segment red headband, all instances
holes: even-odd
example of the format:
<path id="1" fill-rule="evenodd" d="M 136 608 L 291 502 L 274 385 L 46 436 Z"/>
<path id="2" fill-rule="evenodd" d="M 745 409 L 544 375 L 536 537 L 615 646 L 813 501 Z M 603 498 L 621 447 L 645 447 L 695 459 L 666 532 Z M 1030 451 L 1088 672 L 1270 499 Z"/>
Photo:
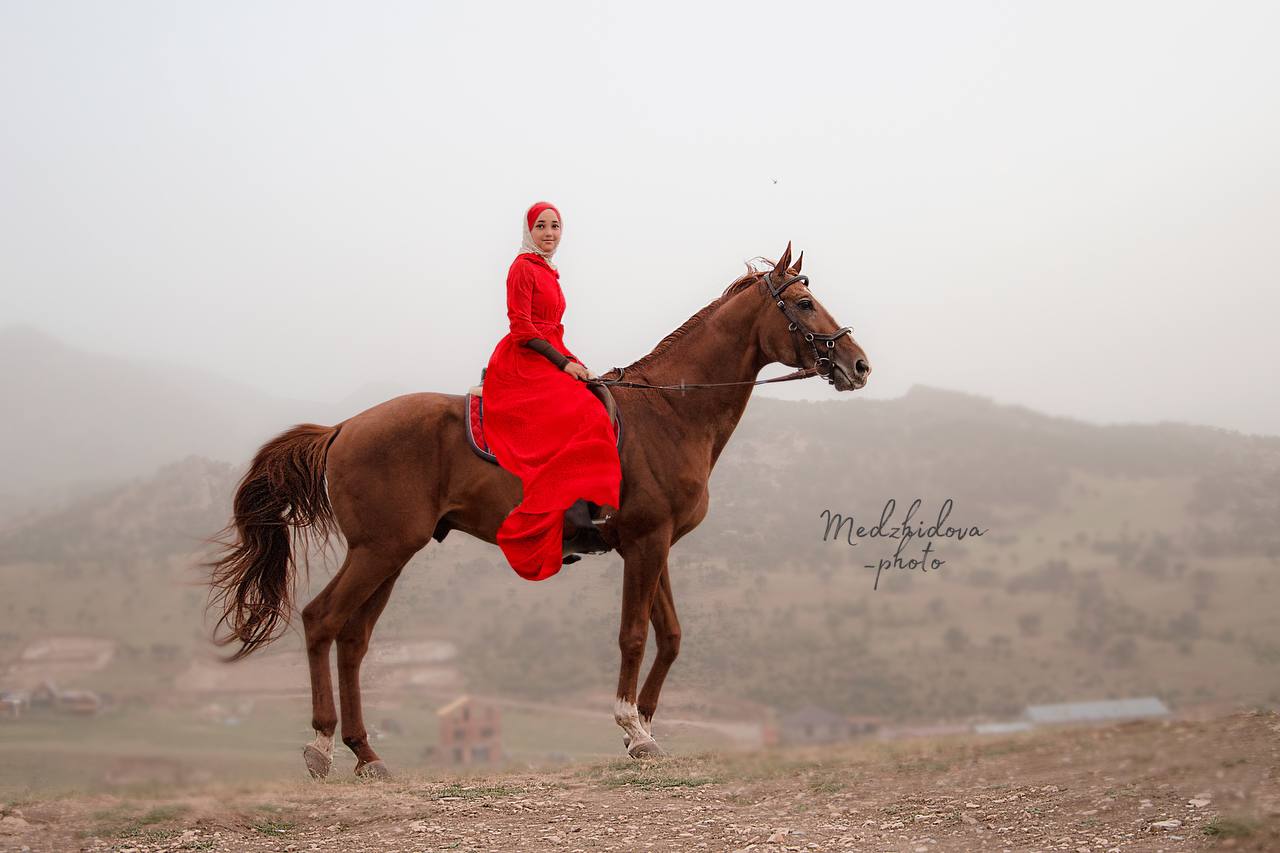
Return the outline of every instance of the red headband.
<path id="1" fill-rule="evenodd" d="M 537 203 L 530 207 L 526 215 L 527 228 L 531 231 L 534 224 L 542 212 L 548 209 L 554 210 L 558 218 L 562 219 L 558 210 L 555 206 L 548 202 L 543 201 Z"/>

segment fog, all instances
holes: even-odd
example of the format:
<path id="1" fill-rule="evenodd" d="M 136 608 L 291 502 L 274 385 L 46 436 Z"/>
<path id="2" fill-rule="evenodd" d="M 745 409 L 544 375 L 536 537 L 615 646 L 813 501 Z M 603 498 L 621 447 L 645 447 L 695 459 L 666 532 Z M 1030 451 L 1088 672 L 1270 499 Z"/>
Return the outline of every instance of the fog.
<path id="1" fill-rule="evenodd" d="M 507 330 L 505 279 L 531 202 L 554 201 L 566 226 L 559 252 L 566 344 L 597 373 L 636 361 L 744 272 L 746 260 L 801 249 L 813 292 L 865 350 L 874 368 L 867 388 L 841 396 L 821 380 L 760 386 L 711 474 L 706 519 L 676 542 L 667 565 L 685 636 L 661 699 L 654 735 L 679 756 L 824 742 L 914 738 L 929 732 L 1039 731 L 1044 707 L 1112 701 L 1186 719 L 1280 705 L 1275 583 L 1280 546 L 1280 392 L 1274 382 L 1280 253 L 1278 5 L 1259 3 L 560 4 L 0 2 L 0 546 L 0 832 L 44 832 L 65 814 L 39 811 L 43 795 L 304 779 L 314 706 L 299 619 L 271 647 L 224 667 L 210 641 L 208 541 L 229 519 L 253 452 L 294 423 L 335 424 L 404 391 L 466 392 Z M 362 675 L 369 737 L 394 768 L 434 773 L 459 761 L 451 713 L 474 706 L 488 729 L 470 757 L 534 769 L 624 756 L 616 719 L 622 556 L 590 554 L 541 584 L 522 581 L 496 547 L 457 528 L 412 556 L 381 618 Z M 917 498 L 921 528 L 950 506 L 970 539 L 941 532 L 932 570 L 893 564 L 885 539 L 827 537 L 832 512 L 871 525 L 894 500 L 902 513 Z M 141 840 L 198 818 L 110 813 L 90 804 L 57 831 Z M 1139 757 L 1125 799 L 1180 809 L 1206 789 L 1173 769 L 1177 792 Z M 1046 775 L 1035 796 L 1072 792 L 1033 821 L 1092 814 L 1105 793 Z M 1008 770 L 959 766 L 982 795 L 955 789 L 956 815 L 995 791 L 985 779 L 1030 778 L 1016 762 L 1051 762 L 1008 752 Z M 274 814 L 210 817 L 230 845 L 283 832 Z M 345 551 L 338 540 L 307 574 L 280 613 L 301 609 L 331 579 Z M 1187 761 L 1181 729 L 1151 727 L 1149 754 Z M 1223 801 L 1245 771 L 1202 744 Z M 788 771 L 804 803 L 846 788 Z M 438 459 L 377 450 L 344 457 L 377 465 Z M 1118 831 L 1080 822 L 1081 839 L 1146 832 L 1132 814 Z M 391 481 L 378 471 L 346 477 L 347 488 Z M 328 806 L 312 815 L 326 833 L 337 825 Z M 405 500 L 399 530 L 423 508 Z M 1090 761 L 1114 753 L 1075 742 Z M 280 557 L 269 580 L 289 581 Z M 339 743 L 340 776 L 354 767 Z"/>
<path id="2" fill-rule="evenodd" d="M 631 362 L 713 297 L 756 255 L 776 257 L 789 239 L 802 250 L 815 293 L 869 352 L 875 372 L 864 396 L 894 399 L 919 382 L 1098 422 L 1179 420 L 1251 432 L 1280 433 L 1280 392 L 1262 374 L 1278 353 L 1269 325 L 1277 310 L 1280 114 L 1273 106 L 1280 62 L 1271 46 L 1280 11 L 1269 3 L 875 4 L 591 4 L 45 3 L 0 6 L 0 281 L 0 323 L 24 323 L 86 350 L 202 368 L 274 395 L 335 402 L 352 394 L 465 389 L 505 331 L 504 274 L 518 247 L 520 213 L 542 197 L 561 207 L 566 231 L 557 258 L 568 303 L 565 340 L 596 372 Z M 762 388 L 762 396 L 833 398 L 820 382 Z"/>

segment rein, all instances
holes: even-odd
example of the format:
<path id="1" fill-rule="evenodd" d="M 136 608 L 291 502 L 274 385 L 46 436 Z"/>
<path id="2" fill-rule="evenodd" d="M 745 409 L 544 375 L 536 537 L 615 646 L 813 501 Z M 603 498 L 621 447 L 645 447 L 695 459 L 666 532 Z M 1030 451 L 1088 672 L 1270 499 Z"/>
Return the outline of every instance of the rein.
<path id="1" fill-rule="evenodd" d="M 679 390 L 744 385 L 758 385 L 821 376 L 834 385 L 833 375 L 835 366 L 829 357 L 822 355 L 818 345 L 819 341 L 824 342 L 828 351 L 834 349 L 836 341 L 844 335 L 851 334 L 852 328 L 845 326 L 830 334 L 817 333 L 810 330 L 790 311 L 781 295 L 791 284 L 801 280 L 807 288 L 810 279 L 804 275 L 795 275 L 775 288 L 771 281 L 774 270 L 763 274 L 763 280 L 770 291 L 770 295 L 789 322 L 788 331 L 793 332 L 800 331 L 813 350 L 814 364 L 810 367 L 798 369 L 787 375 L 764 380 L 708 383 L 681 383 L 673 385 L 655 385 L 623 380 L 624 368 L 615 367 L 607 373 L 617 373 L 617 379 L 592 378 L 584 381 L 608 386 L 660 390 Z M 822 361 L 830 365 L 826 373 L 821 370 Z"/>
<path id="2" fill-rule="evenodd" d="M 661 390 L 681 390 L 693 388 L 704 388 L 741 385 L 757 385 L 808 378 L 814 376 L 827 374 L 819 374 L 815 368 L 804 368 L 787 375 L 764 380 L 711 383 L 681 383 L 673 385 L 654 385 L 626 380 L 622 380 L 623 368 L 614 367 L 609 373 L 618 372 L 618 379 L 604 379 L 599 377 L 585 381 L 589 383 L 595 383 L 609 386 Z"/>

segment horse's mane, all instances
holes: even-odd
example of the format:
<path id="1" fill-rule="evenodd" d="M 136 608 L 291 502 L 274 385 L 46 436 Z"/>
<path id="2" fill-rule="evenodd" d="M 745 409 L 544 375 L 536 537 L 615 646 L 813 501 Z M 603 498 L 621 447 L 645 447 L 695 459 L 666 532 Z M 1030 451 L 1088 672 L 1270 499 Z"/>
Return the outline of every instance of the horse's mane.
<path id="1" fill-rule="evenodd" d="M 762 280 L 762 274 L 775 266 L 777 262 L 761 257 L 756 257 L 746 261 L 747 272 L 728 285 L 720 296 L 688 318 L 682 325 L 663 338 L 649 353 L 622 369 L 630 371 L 639 369 L 650 363 L 662 354 L 694 328 L 700 324 L 730 298 L 753 284 L 759 285 Z M 757 262 L 762 262 L 769 265 L 767 269 L 759 269 L 753 265 Z"/>

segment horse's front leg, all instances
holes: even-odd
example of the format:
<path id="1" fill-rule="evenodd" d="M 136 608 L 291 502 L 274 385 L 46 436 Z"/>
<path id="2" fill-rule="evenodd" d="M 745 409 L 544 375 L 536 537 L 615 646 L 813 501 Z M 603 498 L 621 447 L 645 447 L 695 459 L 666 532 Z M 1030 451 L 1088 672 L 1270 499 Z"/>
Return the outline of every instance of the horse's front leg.
<path id="1" fill-rule="evenodd" d="M 628 754 L 635 758 L 659 756 L 665 754 L 642 724 L 637 704 L 637 686 L 648 633 L 649 622 L 660 578 L 664 571 L 670 546 L 669 531 L 661 530 L 643 538 L 628 543 L 624 555 L 624 572 L 621 621 L 619 635 L 621 662 L 614 712 L 616 722 L 624 730 L 624 742 L 628 747 Z"/>
<path id="2" fill-rule="evenodd" d="M 666 675 L 680 652 L 681 630 L 675 608 L 668 567 L 664 565 L 651 611 L 651 616 L 657 647 L 656 655 L 640 693 L 637 705 L 641 724 L 646 733 L 652 737 L 652 720 Z M 630 746 L 629 739 L 624 735 L 624 745 Z"/>

